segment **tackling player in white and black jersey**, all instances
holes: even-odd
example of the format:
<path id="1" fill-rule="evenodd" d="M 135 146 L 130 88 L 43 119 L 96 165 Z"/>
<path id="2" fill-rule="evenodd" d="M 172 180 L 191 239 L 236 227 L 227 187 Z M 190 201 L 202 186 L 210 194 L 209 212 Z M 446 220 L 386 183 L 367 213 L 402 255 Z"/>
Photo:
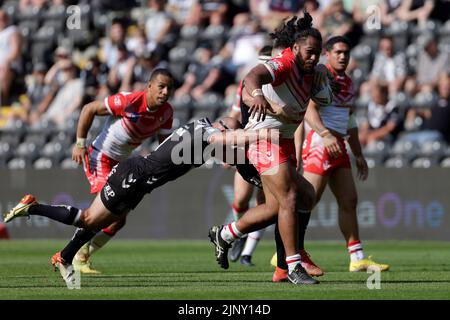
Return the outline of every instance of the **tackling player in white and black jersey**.
<path id="1" fill-rule="evenodd" d="M 204 118 L 181 127 L 175 131 L 149 155 L 135 159 L 130 159 L 115 167 L 112 171 L 105 186 L 100 194 L 101 199 L 106 208 L 113 213 L 120 215 L 134 209 L 146 194 L 170 181 L 175 180 L 194 168 L 199 167 L 215 155 L 216 151 L 226 153 L 226 150 L 207 147 L 211 144 L 217 146 L 218 133 L 220 136 L 221 129 L 236 128 L 240 125 L 238 121 L 227 118 L 228 125 L 222 120 L 212 125 L 208 119 Z M 243 158 L 237 170 L 243 170 L 247 166 L 253 171 L 256 172 L 253 166 L 245 164 L 245 154 L 243 153 Z"/>
<path id="2" fill-rule="evenodd" d="M 65 248 L 52 257 L 52 264 L 59 269 L 63 278 L 67 282 L 73 281 L 73 272 L 72 259 L 81 246 L 92 238 L 98 230 L 118 220 L 135 208 L 145 195 L 168 182 L 176 179 L 182 176 L 192 169 L 200 166 L 213 157 L 226 161 L 231 164 L 237 164 L 238 170 L 251 183 L 257 182 L 254 178 L 257 173 L 254 167 L 250 164 L 246 164 L 245 152 L 242 153 L 243 157 L 230 157 L 228 150 L 232 150 L 234 155 L 237 146 L 241 146 L 261 140 L 270 139 L 274 144 L 278 138 L 278 129 L 264 129 L 257 131 L 244 131 L 241 127 L 240 122 L 232 118 L 227 118 L 211 123 L 208 119 L 204 118 L 183 126 L 175 131 L 153 152 L 145 157 L 139 156 L 121 162 L 113 168 L 104 187 L 96 197 L 90 207 L 84 210 L 68 206 L 55 206 L 39 204 L 33 195 L 25 195 L 20 202 L 4 216 L 4 221 L 8 222 L 17 217 L 23 216 L 36 215 L 44 216 L 62 223 L 79 227 L 76 233 Z"/>

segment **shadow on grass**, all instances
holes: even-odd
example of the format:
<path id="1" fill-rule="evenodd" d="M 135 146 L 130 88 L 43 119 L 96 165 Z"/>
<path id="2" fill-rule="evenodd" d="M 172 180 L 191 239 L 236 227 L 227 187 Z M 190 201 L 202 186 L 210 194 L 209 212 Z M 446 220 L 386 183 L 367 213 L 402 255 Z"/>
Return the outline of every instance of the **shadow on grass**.
<path id="1" fill-rule="evenodd" d="M 82 283 L 82 288 L 128 288 L 151 287 L 184 287 L 187 285 L 198 284 L 200 289 L 206 285 L 214 284 L 215 286 L 228 287 L 236 285 L 241 286 L 245 283 L 250 285 L 254 284 L 256 285 L 265 284 L 268 286 L 292 286 L 292 284 L 286 282 L 282 283 L 273 283 L 265 279 L 257 280 L 246 280 L 242 281 L 238 280 L 221 279 L 181 279 L 172 280 L 170 279 L 162 279 L 159 277 L 151 275 L 152 276 L 140 276 L 138 281 L 130 281 L 126 279 L 121 281 L 115 277 L 102 276 L 100 277 L 95 277 L 95 279 L 114 280 L 114 283 L 106 282 L 98 283 L 98 285 L 92 277 L 91 279 L 95 282 Z M 54 284 L 33 284 L 16 284 L 0 285 L 0 289 L 42 288 L 52 289 L 64 287 L 62 283 Z M 414 283 L 428 284 L 437 283 L 450 284 L 450 280 L 385 280 L 382 284 L 416 284 Z M 311 286 L 319 288 L 323 286 L 320 285 L 345 285 L 364 284 L 366 280 L 322 280 L 318 286 Z"/>

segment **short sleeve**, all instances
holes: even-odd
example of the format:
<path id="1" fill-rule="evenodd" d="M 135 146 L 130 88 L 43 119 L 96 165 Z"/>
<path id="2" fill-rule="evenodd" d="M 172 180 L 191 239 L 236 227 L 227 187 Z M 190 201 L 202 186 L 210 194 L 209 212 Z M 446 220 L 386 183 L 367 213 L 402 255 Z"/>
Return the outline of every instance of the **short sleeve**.
<path id="1" fill-rule="evenodd" d="M 128 103 L 128 101 L 125 95 L 121 93 L 118 93 L 118 94 L 105 98 L 105 103 L 107 110 L 108 108 L 109 113 L 115 116 L 122 116 L 125 109 Z"/>
<path id="2" fill-rule="evenodd" d="M 262 64 L 267 68 L 271 75 L 273 80 L 272 84 L 276 85 L 281 83 L 288 77 L 291 70 L 293 61 L 288 57 L 286 53 L 282 54 Z"/>

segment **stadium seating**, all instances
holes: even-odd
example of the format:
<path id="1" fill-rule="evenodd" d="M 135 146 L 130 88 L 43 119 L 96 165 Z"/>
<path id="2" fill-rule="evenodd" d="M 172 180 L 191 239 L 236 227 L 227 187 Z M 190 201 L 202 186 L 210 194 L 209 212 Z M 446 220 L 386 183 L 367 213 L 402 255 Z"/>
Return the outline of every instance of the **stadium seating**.
<path id="1" fill-rule="evenodd" d="M 416 157 L 418 153 L 419 146 L 412 142 L 408 141 L 397 140 L 399 141 L 395 142 L 391 150 L 390 151 L 390 156 L 396 158 L 401 158 L 405 160 L 407 164 L 408 163 Z"/>
<path id="2" fill-rule="evenodd" d="M 427 157 L 433 160 L 433 163 L 437 164 L 444 156 L 445 154 L 446 144 L 443 142 L 438 140 L 436 141 L 427 141 L 421 144 L 420 148 L 419 155 L 423 157 Z"/>
<path id="3" fill-rule="evenodd" d="M 147 1 L 92 1 L 82 0 L 69 2 L 77 5 L 80 10 L 80 28 L 67 28 L 68 5 L 55 5 L 50 1 L 38 8 L 29 5 L 24 9 L 16 0 L 5 0 L 2 6 L 10 17 L 10 22 L 18 27 L 22 35 L 22 50 L 23 74 L 18 74 L 14 81 L 14 89 L 19 88 L 20 95 L 25 92 L 25 79 L 32 71 L 36 63 L 42 62 L 49 67 L 55 63 L 55 49 L 60 46 L 68 48 L 82 71 L 86 63 L 85 59 L 86 48 L 95 48 L 95 53 L 102 59 L 102 42 L 108 38 L 109 28 L 113 21 L 122 21 L 130 37 L 132 28 L 138 28 L 146 12 Z M 10 122 L 7 127 L 0 128 L 0 167 L 22 168 L 23 164 L 40 169 L 59 166 L 71 169 L 70 156 L 75 137 L 79 111 L 69 117 L 63 128 L 57 128 L 53 124 L 44 122 L 31 126 L 19 121 Z M 388 35 L 394 38 L 394 52 L 404 52 L 407 60 L 408 75 L 413 77 L 423 45 L 424 35 L 431 34 L 439 36 L 439 50 L 450 51 L 450 20 L 442 22 L 430 19 L 423 25 L 397 20 L 380 29 L 371 27 L 367 24 L 361 24 L 351 36 L 354 46 L 350 52 L 356 66 L 350 71 L 356 91 L 364 83 L 368 82 L 381 36 Z M 234 25 L 233 19 L 226 19 L 218 24 L 209 24 L 205 21 L 199 24 L 191 23 L 178 23 L 172 34 L 160 43 L 163 52 L 162 56 L 176 80 L 176 87 L 183 83 L 188 66 L 193 60 L 193 55 L 200 43 L 208 42 L 212 47 L 216 59 L 222 63 L 227 60 L 219 54 L 226 44 L 233 41 L 247 25 Z M 398 143 L 394 141 L 392 146 L 384 142 L 363 150 L 370 166 L 405 166 L 422 167 L 438 165 L 444 166 L 449 162 L 450 155 L 444 142 L 434 142 L 420 146 L 414 146 L 404 142 Z M 206 94 L 199 102 L 187 95 L 171 101 L 174 108 L 174 127 L 179 126 L 190 120 L 206 116 L 212 120 L 226 113 L 232 103 L 232 99 L 222 92 Z M 437 101 L 437 94 L 421 93 L 409 96 L 406 91 L 395 94 L 393 98 L 403 114 L 410 108 L 422 109 L 434 107 Z M 357 96 L 355 101 L 357 119 L 364 118 L 369 96 Z M 87 137 L 89 142 L 99 133 L 105 121 L 96 116 Z M 236 82 L 234 73 L 228 78 L 220 81 L 225 83 L 223 87 Z M 97 98 L 95 85 L 85 100 Z M 104 84 L 106 78 L 100 79 L 99 83 Z M 416 126 L 407 130 L 418 130 Z M 244 11 L 249 9 L 243 4 Z"/>
<path id="4" fill-rule="evenodd" d="M 441 28 L 441 23 L 437 21 L 432 20 L 428 20 L 425 24 L 418 24 L 414 26 L 411 26 L 410 31 L 410 35 L 414 37 L 416 37 L 422 34 L 426 33 L 430 33 L 437 34 L 438 32 Z"/>
<path id="5" fill-rule="evenodd" d="M 450 20 L 448 20 L 440 30 L 440 43 L 441 43 L 447 46 L 450 45 Z"/>
<path id="6" fill-rule="evenodd" d="M 50 141 L 43 146 L 40 152 L 40 156 L 54 161 L 51 163 L 59 163 L 60 160 L 63 155 L 63 149 L 64 151 L 63 144 L 60 142 L 56 142 Z"/>
<path id="7" fill-rule="evenodd" d="M 3 167 L 5 167 L 7 162 L 9 161 L 12 156 L 13 152 L 12 149 L 11 144 L 5 141 L 0 141 L 0 168 Z"/>
<path id="8" fill-rule="evenodd" d="M 446 157 L 440 162 L 440 166 L 443 168 L 450 168 L 450 157 Z"/>
<path id="9" fill-rule="evenodd" d="M 58 30 L 54 26 L 48 25 L 44 25 L 38 30 L 34 34 L 32 40 L 30 44 L 30 52 L 32 59 L 35 63 L 39 62 L 43 62 L 48 65 L 51 63 L 50 59 L 56 46 L 57 40 Z"/>
<path id="10" fill-rule="evenodd" d="M 31 165 L 26 163 L 28 162 L 23 158 L 19 157 L 16 157 L 12 159 L 7 163 L 7 168 L 13 170 L 21 169 L 25 169 L 28 165 L 29 166 Z"/>
<path id="11" fill-rule="evenodd" d="M 73 161 L 71 157 L 67 157 L 61 161 L 60 166 L 63 169 L 76 169 L 78 168 L 78 164 Z"/>
<path id="12" fill-rule="evenodd" d="M 173 48 L 169 52 L 169 68 L 171 72 L 174 76 L 178 83 L 182 83 L 184 79 L 184 75 L 188 65 L 189 61 L 189 57 L 190 53 L 188 48 L 182 46 L 178 46 Z"/>
<path id="13" fill-rule="evenodd" d="M 39 170 L 51 169 L 54 165 L 53 160 L 49 158 L 43 157 L 39 158 L 33 163 L 33 168 Z"/>
<path id="14" fill-rule="evenodd" d="M 367 25 L 364 25 L 363 29 L 363 33 L 364 33 L 359 42 L 359 44 L 366 45 L 368 45 L 371 49 L 371 51 L 375 51 L 377 49 L 379 40 L 380 38 L 380 30 L 379 30 L 375 28 L 370 28 L 369 29 Z"/>
<path id="15" fill-rule="evenodd" d="M 363 75 L 365 75 L 365 81 L 370 73 L 373 57 L 373 50 L 370 45 L 364 44 L 358 44 L 358 45 L 354 47 L 351 54 L 352 56 L 355 60 L 359 69 L 360 69 Z"/>
<path id="16" fill-rule="evenodd" d="M 393 21 L 391 25 L 390 26 L 386 28 L 385 33 L 388 35 L 393 37 L 394 43 L 394 51 L 397 52 L 404 52 L 408 44 L 408 34 L 409 26 L 407 22 L 403 21 Z"/>
<path id="17" fill-rule="evenodd" d="M 407 167 L 409 164 L 407 160 L 403 157 L 399 155 L 394 156 L 390 157 L 385 161 L 384 166 L 387 168 L 394 168 L 398 169 Z"/>
<path id="18" fill-rule="evenodd" d="M 214 26 L 210 26 L 205 29 L 202 33 L 201 35 L 201 39 L 210 43 L 214 52 L 218 52 L 222 47 L 224 45 L 227 38 L 227 34 L 229 30 L 224 26 L 222 25 L 218 25 Z"/>
<path id="19" fill-rule="evenodd" d="M 388 156 L 389 152 L 389 147 L 387 143 L 383 141 L 377 141 L 377 142 L 373 144 L 369 144 L 366 148 L 363 149 L 363 153 L 370 168 L 377 166 L 381 166 L 384 162 Z"/>
<path id="20" fill-rule="evenodd" d="M 435 159 L 428 157 L 418 157 L 411 162 L 411 167 L 416 168 L 430 168 L 430 167 L 438 165 L 438 161 L 435 160 Z"/>

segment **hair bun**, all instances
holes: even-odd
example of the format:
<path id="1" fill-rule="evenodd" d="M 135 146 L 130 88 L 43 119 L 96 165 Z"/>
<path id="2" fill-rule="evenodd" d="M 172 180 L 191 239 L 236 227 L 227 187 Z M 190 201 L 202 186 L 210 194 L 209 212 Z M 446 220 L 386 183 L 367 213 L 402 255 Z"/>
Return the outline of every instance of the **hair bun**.
<path id="1" fill-rule="evenodd" d="M 305 10 L 304 12 L 303 10 L 304 15 L 303 18 L 298 19 L 297 26 L 298 24 L 299 29 L 303 30 L 307 29 L 312 28 L 312 23 L 313 19 L 311 15 Z"/>

